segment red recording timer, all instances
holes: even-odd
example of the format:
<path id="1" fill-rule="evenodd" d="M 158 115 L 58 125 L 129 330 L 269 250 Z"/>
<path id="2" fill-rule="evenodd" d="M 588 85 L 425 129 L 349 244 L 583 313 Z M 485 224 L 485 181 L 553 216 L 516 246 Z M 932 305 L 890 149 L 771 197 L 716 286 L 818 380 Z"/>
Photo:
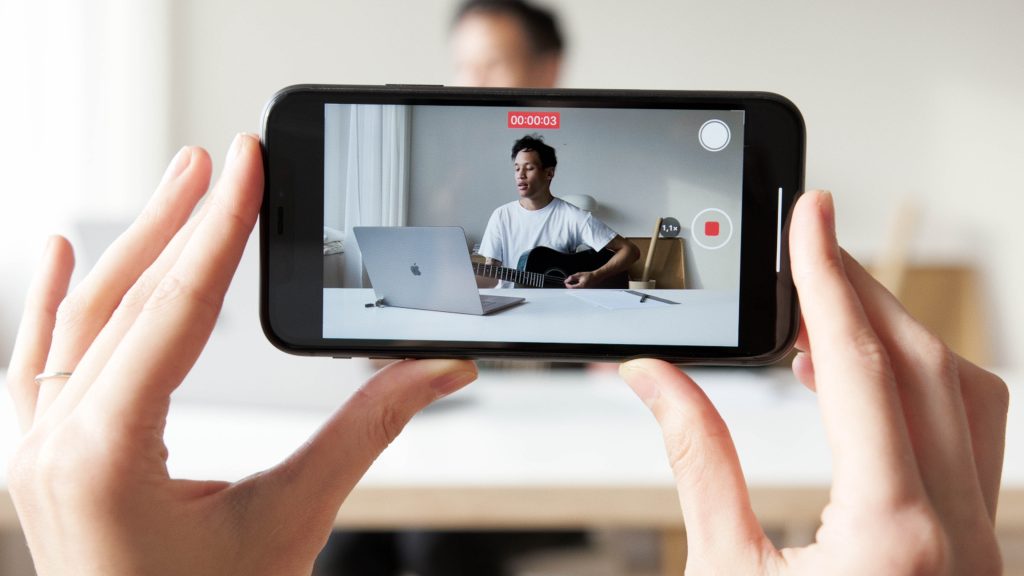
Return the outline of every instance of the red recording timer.
<path id="1" fill-rule="evenodd" d="M 508 128 L 519 129 L 523 128 L 538 129 L 560 129 L 560 112 L 512 111 L 508 111 Z"/>

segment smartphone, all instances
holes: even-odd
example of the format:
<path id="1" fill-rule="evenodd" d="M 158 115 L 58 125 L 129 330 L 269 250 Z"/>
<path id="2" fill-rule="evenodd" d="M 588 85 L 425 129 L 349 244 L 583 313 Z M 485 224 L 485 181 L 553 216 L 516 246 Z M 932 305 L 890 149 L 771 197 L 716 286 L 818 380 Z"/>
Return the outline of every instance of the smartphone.
<path id="1" fill-rule="evenodd" d="M 265 106 L 262 125 L 265 189 L 260 219 L 262 327 L 273 344 L 289 353 L 343 357 L 439 357 L 609 361 L 652 356 L 683 364 L 767 364 L 785 355 L 796 338 L 798 310 L 788 259 L 787 224 L 790 211 L 804 184 L 805 129 L 800 111 L 784 97 L 770 93 L 555 89 L 481 89 L 409 85 L 365 86 L 298 85 L 280 90 Z"/>

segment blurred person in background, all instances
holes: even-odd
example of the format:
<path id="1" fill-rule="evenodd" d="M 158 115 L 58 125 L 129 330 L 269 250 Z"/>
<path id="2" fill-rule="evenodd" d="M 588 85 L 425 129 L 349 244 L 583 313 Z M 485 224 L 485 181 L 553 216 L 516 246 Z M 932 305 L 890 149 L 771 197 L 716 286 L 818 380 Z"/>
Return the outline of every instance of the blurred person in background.
<path id="1" fill-rule="evenodd" d="M 565 42 L 555 13 L 520 0 L 468 0 L 457 10 L 451 29 L 451 43 L 455 68 L 454 85 L 463 86 L 529 88 L 550 88 L 558 84 L 565 47 Z"/>

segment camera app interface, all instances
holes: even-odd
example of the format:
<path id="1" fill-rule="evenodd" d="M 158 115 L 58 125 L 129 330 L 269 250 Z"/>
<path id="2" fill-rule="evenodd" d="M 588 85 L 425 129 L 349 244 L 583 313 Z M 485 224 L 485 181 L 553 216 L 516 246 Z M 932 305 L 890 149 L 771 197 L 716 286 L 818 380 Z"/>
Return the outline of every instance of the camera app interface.
<path id="1" fill-rule="evenodd" d="M 735 110 L 691 110 L 329 104 L 325 106 L 323 277 L 323 338 L 382 340 L 738 346 L 738 336 L 744 112 Z"/>

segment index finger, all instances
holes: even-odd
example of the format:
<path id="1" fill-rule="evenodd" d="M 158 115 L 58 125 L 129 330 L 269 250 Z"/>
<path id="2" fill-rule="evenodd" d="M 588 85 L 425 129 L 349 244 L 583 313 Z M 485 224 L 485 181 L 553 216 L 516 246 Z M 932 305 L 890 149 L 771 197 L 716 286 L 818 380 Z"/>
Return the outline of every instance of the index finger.
<path id="1" fill-rule="evenodd" d="M 872 502 L 884 505 L 920 497 L 923 493 L 887 352 L 873 329 L 857 296 L 846 275 L 835 235 L 833 199 L 829 193 L 807 192 L 794 209 L 791 231 L 791 256 L 794 281 L 798 292 L 814 365 L 815 384 L 829 443 L 834 455 L 833 502 L 861 503 Z"/>

